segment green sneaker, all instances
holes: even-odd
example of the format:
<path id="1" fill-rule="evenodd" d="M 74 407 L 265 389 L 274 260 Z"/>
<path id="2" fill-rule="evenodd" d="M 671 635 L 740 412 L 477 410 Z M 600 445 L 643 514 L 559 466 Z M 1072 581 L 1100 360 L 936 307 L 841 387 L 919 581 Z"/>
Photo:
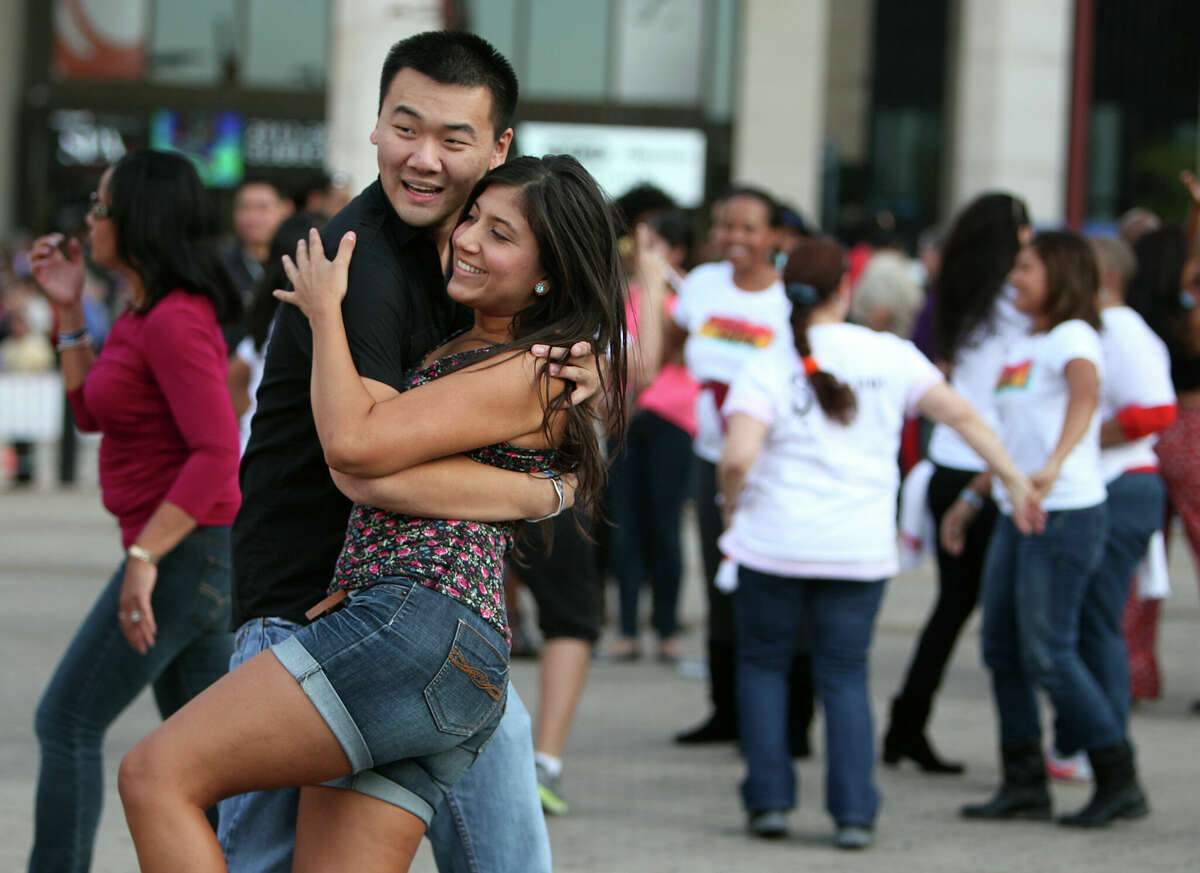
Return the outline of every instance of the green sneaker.
<path id="1" fill-rule="evenodd" d="M 568 811 L 568 806 L 561 793 L 561 775 L 552 777 L 549 773 L 540 763 L 536 765 L 539 795 L 544 813 L 553 816 L 565 815 Z"/>

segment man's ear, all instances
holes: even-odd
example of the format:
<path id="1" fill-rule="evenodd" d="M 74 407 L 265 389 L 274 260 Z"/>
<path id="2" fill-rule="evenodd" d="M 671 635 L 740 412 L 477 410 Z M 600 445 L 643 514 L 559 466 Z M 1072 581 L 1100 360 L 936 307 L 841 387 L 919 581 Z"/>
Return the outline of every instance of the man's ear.
<path id="1" fill-rule="evenodd" d="M 378 145 L 378 130 L 377 126 L 372 128 L 369 139 L 372 145 Z"/>
<path id="2" fill-rule="evenodd" d="M 507 128 L 496 141 L 494 149 L 489 165 L 489 170 L 497 167 L 501 165 L 505 162 L 513 136 L 513 129 Z"/>

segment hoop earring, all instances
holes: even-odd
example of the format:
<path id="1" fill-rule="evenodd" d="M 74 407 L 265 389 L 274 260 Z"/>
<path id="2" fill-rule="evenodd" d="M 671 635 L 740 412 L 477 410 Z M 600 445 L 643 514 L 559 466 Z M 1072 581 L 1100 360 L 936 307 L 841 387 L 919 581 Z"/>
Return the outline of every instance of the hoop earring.
<path id="1" fill-rule="evenodd" d="M 544 281 L 538 281 L 534 287 L 533 293 L 538 296 L 543 296 L 547 294 L 549 290 L 548 284 Z"/>

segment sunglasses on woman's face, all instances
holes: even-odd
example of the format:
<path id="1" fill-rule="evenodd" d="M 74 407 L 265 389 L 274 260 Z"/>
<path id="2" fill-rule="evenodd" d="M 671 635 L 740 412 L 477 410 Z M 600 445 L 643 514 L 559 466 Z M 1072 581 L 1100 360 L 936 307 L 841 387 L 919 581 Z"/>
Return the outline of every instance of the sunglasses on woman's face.
<path id="1" fill-rule="evenodd" d="M 98 192 L 91 192 L 88 213 L 94 219 L 103 219 L 110 218 L 112 214 L 110 205 L 100 201 Z"/>

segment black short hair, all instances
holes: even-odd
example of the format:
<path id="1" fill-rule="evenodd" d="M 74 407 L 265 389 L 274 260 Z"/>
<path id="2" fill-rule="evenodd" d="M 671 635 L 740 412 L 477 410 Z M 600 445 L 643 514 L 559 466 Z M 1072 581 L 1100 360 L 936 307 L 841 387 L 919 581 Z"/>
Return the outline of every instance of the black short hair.
<path id="1" fill-rule="evenodd" d="M 496 140 L 510 127 L 518 99 L 518 79 L 509 61 L 486 40 L 466 31 L 425 31 L 395 43 L 389 51 L 382 68 L 377 113 L 382 110 L 386 94 L 395 77 L 402 69 L 410 68 L 442 84 L 487 88 L 492 98 L 491 117 Z"/>
<path id="2" fill-rule="evenodd" d="M 620 233 L 630 233 L 636 223 L 645 219 L 646 215 L 653 212 L 678 208 L 676 202 L 659 187 L 649 183 L 642 183 L 632 188 L 616 200 L 617 215 L 621 222 Z"/>
<path id="3" fill-rule="evenodd" d="M 769 193 L 763 189 L 757 187 L 744 185 L 731 188 L 724 195 L 721 200 L 726 202 L 736 198 L 749 198 L 757 200 L 766 208 L 768 224 L 771 228 L 779 228 L 783 221 L 783 212 L 777 200 Z"/>
<path id="4" fill-rule="evenodd" d="M 235 196 L 248 186 L 255 185 L 262 185 L 271 188 L 281 200 L 289 199 L 278 181 L 268 176 L 255 174 L 247 174 L 243 178 L 237 185 L 234 190 Z"/>

